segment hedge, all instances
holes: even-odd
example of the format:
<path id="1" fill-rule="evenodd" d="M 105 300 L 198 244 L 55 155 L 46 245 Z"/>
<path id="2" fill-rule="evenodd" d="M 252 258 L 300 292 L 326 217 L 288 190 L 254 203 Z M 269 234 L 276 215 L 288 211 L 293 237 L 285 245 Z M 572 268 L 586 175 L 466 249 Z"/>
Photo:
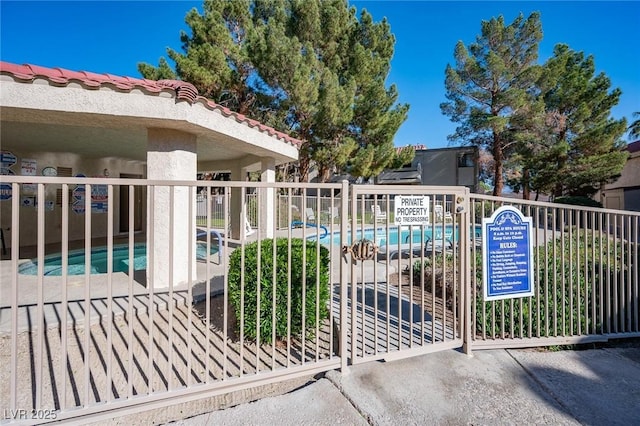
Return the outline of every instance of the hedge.
<path id="1" fill-rule="evenodd" d="M 290 248 L 288 238 L 276 238 L 276 248 L 275 283 L 276 287 L 275 302 L 275 325 L 273 319 L 273 288 L 274 278 L 273 251 L 274 247 L 273 239 L 260 240 L 260 279 L 258 280 L 258 241 L 247 244 L 244 249 L 236 249 L 230 256 L 228 277 L 229 289 L 229 299 L 238 320 L 238 329 L 243 328 L 244 338 L 255 340 L 258 335 L 258 291 L 260 295 L 260 329 L 259 334 L 261 342 L 272 343 L 275 330 L 275 339 L 285 339 L 289 336 L 302 337 L 303 329 L 307 336 L 312 335 L 316 327 L 316 322 L 321 322 L 329 316 L 329 253 L 327 248 L 319 245 L 320 253 L 316 243 L 292 237 Z M 303 246 L 306 257 L 305 278 L 303 282 Z M 241 271 L 244 256 L 244 275 Z M 303 305 L 303 288 L 306 301 Z M 305 319 L 303 328 L 303 306 Z"/>

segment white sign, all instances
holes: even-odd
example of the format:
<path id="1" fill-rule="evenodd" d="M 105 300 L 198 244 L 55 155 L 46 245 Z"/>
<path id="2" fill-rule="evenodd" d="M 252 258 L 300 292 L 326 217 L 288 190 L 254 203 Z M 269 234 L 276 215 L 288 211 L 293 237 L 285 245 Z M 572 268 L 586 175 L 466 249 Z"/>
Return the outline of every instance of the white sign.
<path id="1" fill-rule="evenodd" d="M 27 159 L 23 158 L 21 161 L 21 175 L 26 176 L 35 176 L 37 173 L 37 161 L 34 159 Z"/>
<path id="2" fill-rule="evenodd" d="M 397 225 L 428 225 L 430 222 L 430 213 L 429 196 L 396 196 L 394 206 L 394 223 Z"/>
<path id="3" fill-rule="evenodd" d="M 23 195 L 32 196 L 37 194 L 37 184 L 22 184 L 21 187 L 22 193 Z"/>

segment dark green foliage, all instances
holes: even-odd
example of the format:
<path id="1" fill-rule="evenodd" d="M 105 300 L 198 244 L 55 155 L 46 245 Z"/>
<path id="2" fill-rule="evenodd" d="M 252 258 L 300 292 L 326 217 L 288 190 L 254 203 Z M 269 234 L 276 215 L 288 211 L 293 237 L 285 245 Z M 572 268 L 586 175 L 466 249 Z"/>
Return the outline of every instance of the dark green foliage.
<path id="1" fill-rule="evenodd" d="M 559 196 L 564 195 L 590 195 L 596 192 L 601 184 L 610 182 L 618 177 L 626 161 L 627 154 L 623 149 L 627 146 L 621 139 L 626 130 L 626 119 L 615 120 L 610 117 L 611 109 L 618 104 L 622 91 L 618 88 L 612 88 L 610 79 L 603 73 L 596 74 L 595 60 L 593 56 L 574 51 L 564 44 L 557 44 L 554 49 L 554 55 L 545 64 L 538 84 L 547 115 L 546 119 L 548 150 L 553 155 L 545 157 L 532 172 L 537 175 L 537 169 L 543 170 L 543 175 L 539 176 L 538 186 Z"/>
<path id="2" fill-rule="evenodd" d="M 289 335 L 303 338 L 302 333 L 309 335 L 315 331 L 316 325 L 328 317 L 329 309 L 329 252 L 324 246 L 319 247 L 313 242 L 305 242 L 298 238 L 291 239 L 291 248 L 287 238 L 277 238 L 276 243 L 276 260 L 274 280 L 273 248 L 273 239 L 260 240 L 260 248 L 257 241 L 246 245 L 243 253 L 241 249 L 235 250 L 230 257 L 228 278 L 229 286 L 229 298 L 238 319 L 238 327 L 243 327 L 244 338 L 256 339 L 258 335 L 258 292 L 260 298 L 259 311 L 260 330 L 259 334 L 261 342 L 270 343 L 273 339 L 274 326 L 276 339 L 286 339 Z M 258 249 L 260 249 L 260 269 L 258 270 Z M 275 306 L 275 324 L 273 322 L 273 306 Z M 275 284 L 275 305 L 272 298 Z M 303 263 L 303 251 L 307 261 Z M 287 304 L 290 297 L 291 303 Z"/>
<path id="3" fill-rule="evenodd" d="M 538 44 L 542 37 L 540 18 L 539 13 L 532 13 L 527 19 L 521 14 L 510 24 L 506 25 L 503 16 L 482 22 L 480 35 L 467 47 L 459 40 L 454 51 L 455 65 L 447 65 L 445 72 L 445 84 L 447 101 L 441 104 L 442 113 L 459 124 L 454 135 L 449 136 L 449 140 L 484 147 L 493 157 L 494 195 L 500 195 L 504 185 L 504 165 L 514 148 L 513 121 L 517 117 L 529 114 L 532 108 L 532 88 L 541 70 L 535 64 L 538 58 Z"/>
<path id="4" fill-rule="evenodd" d="M 593 207 L 602 207 L 601 203 L 588 197 L 584 196 L 566 196 L 560 197 L 555 198 L 554 202 L 556 203 L 563 204 L 584 206 Z"/>
<path id="5" fill-rule="evenodd" d="M 407 115 L 408 105 L 397 104 L 398 94 L 395 86 L 385 87 L 395 43 L 388 21 L 374 22 L 370 14 L 363 10 L 358 18 L 356 9 L 343 0 L 233 0 L 207 0 L 203 6 L 201 15 L 197 9 L 191 10 L 185 18 L 191 34 L 181 33 L 182 53 L 168 48 L 168 55 L 176 63 L 174 75 L 163 58 L 157 68 L 147 64 L 139 64 L 139 70 L 146 78 L 179 78 L 194 84 L 201 95 L 298 138 L 303 142 L 300 150 L 299 171 L 302 182 L 307 180 L 311 161 L 318 165 L 320 180 L 327 181 L 333 169 L 364 177 L 376 176 L 396 159 L 393 137 Z"/>
<path id="6" fill-rule="evenodd" d="M 449 140 L 483 147 L 493 158 L 491 176 L 494 182 L 494 195 L 500 195 L 505 182 L 517 192 L 522 191 L 524 199 L 528 199 L 531 192 L 564 195 L 592 195 L 604 184 L 611 182 L 619 176 L 627 158 L 622 137 L 626 129 L 626 119 L 616 120 L 610 117 L 612 108 L 618 104 L 621 93 L 620 89 L 611 87 L 611 81 L 603 72 L 596 75 L 594 58 L 572 50 L 565 44 L 556 44 L 553 56 L 543 65 L 537 65 L 538 44 L 542 36 L 540 17 L 538 13 L 533 13 L 525 20 L 521 14 L 509 25 L 505 25 L 503 16 L 482 22 L 481 31 L 475 42 L 465 46 L 460 40 L 454 50 L 455 65 L 447 65 L 445 84 L 447 101 L 441 104 L 442 112 L 460 125 Z"/>
<path id="7" fill-rule="evenodd" d="M 522 190 L 524 198 L 529 198 L 529 191 L 542 192 L 558 196 L 567 195 L 589 196 L 595 193 L 602 184 L 615 180 L 619 175 L 626 161 L 625 144 L 621 138 L 625 131 L 626 119 L 616 120 L 610 118 L 611 109 L 620 101 L 621 89 L 612 89 L 610 79 L 603 73 L 596 75 L 594 58 L 572 50 L 567 45 L 559 44 L 554 48 L 554 55 L 545 64 L 536 85 L 535 107 L 514 121 L 511 132 L 516 143 L 515 153 L 510 157 L 510 174 L 509 185 L 515 189 Z"/>
<path id="8" fill-rule="evenodd" d="M 640 138 L 640 112 L 634 112 L 632 115 L 635 119 L 631 124 L 628 129 L 629 131 L 629 136 L 632 138 Z"/>

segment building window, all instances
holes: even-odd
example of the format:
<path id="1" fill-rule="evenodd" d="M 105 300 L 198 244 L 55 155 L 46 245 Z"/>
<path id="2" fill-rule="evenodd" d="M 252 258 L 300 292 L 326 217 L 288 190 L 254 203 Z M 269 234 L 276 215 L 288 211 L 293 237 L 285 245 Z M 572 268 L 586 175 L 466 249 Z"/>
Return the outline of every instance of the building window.
<path id="1" fill-rule="evenodd" d="M 472 153 L 467 153 L 459 155 L 458 160 L 458 166 L 459 168 L 466 167 L 474 167 L 475 165 L 474 161 L 474 157 Z"/>

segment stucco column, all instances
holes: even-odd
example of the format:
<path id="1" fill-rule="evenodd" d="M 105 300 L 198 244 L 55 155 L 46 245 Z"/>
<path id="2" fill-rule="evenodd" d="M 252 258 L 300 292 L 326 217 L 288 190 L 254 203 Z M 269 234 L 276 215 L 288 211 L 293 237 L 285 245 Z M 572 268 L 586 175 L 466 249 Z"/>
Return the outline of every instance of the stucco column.
<path id="1" fill-rule="evenodd" d="M 260 199 L 261 203 L 258 207 L 258 211 L 260 219 L 260 238 L 273 238 L 275 234 L 274 224 L 275 208 L 275 188 L 262 188 Z M 275 159 L 271 158 L 263 158 L 261 161 L 261 181 L 271 183 L 275 182 Z"/>
<path id="2" fill-rule="evenodd" d="M 246 224 L 248 220 L 248 213 L 245 205 L 245 215 L 242 214 L 243 206 L 246 201 L 241 188 L 231 188 L 230 205 L 230 215 L 231 237 L 235 239 L 242 240 L 245 238 L 247 233 Z M 231 177 L 231 181 L 246 181 L 246 177 L 248 169 L 237 162 L 230 167 Z"/>
<path id="3" fill-rule="evenodd" d="M 195 241 L 195 197 L 190 197 L 189 187 L 175 187 L 172 204 L 170 187 L 156 186 L 154 193 L 153 203 L 148 203 L 152 219 L 147 226 L 148 256 L 153 253 L 153 264 L 147 263 L 147 277 L 153 276 L 153 283 L 147 283 L 155 288 L 168 288 L 170 280 L 170 250 L 173 250 L 173 285 L 189 282 L 189 268 L 192 268 L 192 279 L 196 280 Z M 169 129 L 153 128 L 148 130 L 147 161 L 147 175 L 149 180 L 187 180 L 195 182 L 197 170 L 196 135 Z M 190 236 L 193 243 L 193 259 L 189 262 L 188 257 Z M 193 206 L 193 226 L 189 227 L 189 203 Z M 171 208 L 173 208 L 173 225 L 170 219 Z"/>

